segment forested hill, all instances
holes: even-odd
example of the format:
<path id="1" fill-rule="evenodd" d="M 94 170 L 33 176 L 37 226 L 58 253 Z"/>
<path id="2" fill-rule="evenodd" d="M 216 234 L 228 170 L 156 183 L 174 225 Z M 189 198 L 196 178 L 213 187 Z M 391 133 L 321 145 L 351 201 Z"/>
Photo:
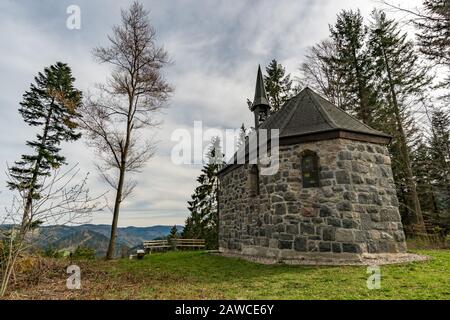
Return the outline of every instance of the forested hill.
<path id="1" fill-rule="evenodd" d="M 111 227 L 112 226 L 106 225 L 85 224 L 76 226 L 64 226 L 58 225 L 41 227 L 32 234 L 35 239 L 35 247 L 42 250 L 48 249 L 67 250 L 73 251 L 79 246 L 92 248 L 96 250 L 96 255 L 100 256 L 105 254 L 107 250 Z M 149 240 L 166 237 L 169 233 L 172 226 L 158 225 L 157 226 L 141 227 L 122 227 L 118 228 L 117 244 L 116 255 L 120 255 L 124 250 L 128 251 L 133 248 L 141 245 L 143 240 Z M 182 226 L 177 226 L 180 233 L 183 228 Z"/>

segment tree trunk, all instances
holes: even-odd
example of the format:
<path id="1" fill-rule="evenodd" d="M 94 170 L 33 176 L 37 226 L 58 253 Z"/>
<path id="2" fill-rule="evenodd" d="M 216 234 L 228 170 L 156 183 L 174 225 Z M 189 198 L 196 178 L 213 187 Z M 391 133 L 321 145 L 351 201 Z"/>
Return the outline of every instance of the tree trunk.
<path id="1" fill-rule="evenodd" d="M 114 253 L 118 221 L 120 209 L 121 204 L 123 195 L 123 188 L 125 177 L 127 158 L 133 126 L 132 123 L 132 108 L 134 100 L 134 90 L 133 93 L 129 98 L 129 104 L 128 117 L 126 131 L 126 138 L 125 145 L 121 151 L 121 158 L 119 172 L 119 178 L 116 195 L 115 203 L 113 213 L 113 219 L 112 223 L 111 228 L 110 240 L 106 256 L 106 260 L 110 260 L 114 258 Z"/>
<path id="2" fill-rule="evenodd" d="M 35 190 L 37 180 L 40 166 L 41 166 L 42 156 L 42 150 L 38 150 L 38 157 L 35 166 L 33 170 L 33 175 L 30 184 L 27 196 L 21 223 L 20 233 L 22 236 L 25 234 L 26 230 L 31 218 L 31 213 L 33 198 L 33 194 Z M 53 111 L 53 106 L 54 100 L 52 100 L 49 111 L 47 115 L 41 144 L 43 149 L 45 145 L 47 138 L 50 121 Z"/>
<path id="3" fill-rule="evenodd" d="M 392 96 L 392 102 L 400 140 L 399 142 L 400 150 L 404 163 L 406 169 L 405 172 L 407 183 L 413 207 L 413 215 L 409 214 L 409 222 L 413 224 L 413 233 L 426 233 L 426 231 L 422 213 L 418 195 L 415 182 L 414 183 L 412 168 L 407 146 L 406 137 L 401 119 L 399 107 L 396 92 L 394 86 L 389 63 L 384 49 L 382 49 L 387 74 L 388 78 L 390 91 Z M 407 211 L 411 214 L 411 209 Z"/>
<path id="4" fill-rule="evenodd" d="M 105 260 L 110 260 L 114 258 L 114 253 L 116 237 L 117 229 L 120 207 L 122 200 L 122 194 L 124 181 L 125 167 L 124 164 L 120 169 L 118 185 L 116 193 L 114 208 L 113 213 L 113 218 L 111 228 L 110 239 L 106 256 Z"/>
<path id="5" fill-rule="evenodd" d="M 220 246 L 219 244 L 219 240 L 220 228 L 219 223 L 220 219 L 219 217 L 220 213 L 219 208 L 220 202 L 219 204 L 220 196 L 219 198 L 220 186 L 219 179 L 216 175 L 216 198 L 217 210 L 216 223 L 217 241 L 217 249 L 218 251 Z M 219 169 L 220 171 L 220 168 Z"/>

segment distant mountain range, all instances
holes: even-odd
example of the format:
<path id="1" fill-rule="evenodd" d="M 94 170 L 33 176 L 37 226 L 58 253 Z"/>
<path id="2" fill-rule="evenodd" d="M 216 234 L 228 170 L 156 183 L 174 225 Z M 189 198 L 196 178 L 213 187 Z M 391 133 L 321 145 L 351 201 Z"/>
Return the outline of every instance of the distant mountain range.
<path id="1" fill-rule="evenodd" d="M 105 256 L 108 246 L 111 226 L 105 225 L 84 224 L 77 226 L 63 226 L 59 225 L 49 226 L 42 226 L 34 232 L 33 236 L 34 247 L 38 249 L 43 250 L 50 248 L 52 249 L 73 251 L 79 246 L 91 248 L 95 250 L 97 256 Z M 173 226 L 158 225 L 147 227 L 119 227 L 117 231 L 116 250 L 115 255 L 129 254 L 131 251 L 141 247 L 144 240 L 150 240 L 167 237 L 170 231 Z M 183 230 L 183 226 L 177 226 L 179 233 Z"/>

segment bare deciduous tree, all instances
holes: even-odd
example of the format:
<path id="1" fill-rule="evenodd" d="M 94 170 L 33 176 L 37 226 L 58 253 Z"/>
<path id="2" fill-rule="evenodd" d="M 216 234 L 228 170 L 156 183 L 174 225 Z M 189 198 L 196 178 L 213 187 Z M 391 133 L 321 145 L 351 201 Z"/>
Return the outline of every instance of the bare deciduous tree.
<path id="1" fill-rule="evenodd" d="M 11 277 L 14 273 L 15 266 L 21 255 L 33 245 L 33 233 L 41 224 L 56 225 L 62 225 L 89 222 L 93 212 L 103 209 L 99 199 L 104 196 L 90 197 L 87 185 L 87 174 L 82 180 L 77 180 L 81 170 L 76 165 L 63 172 L 60 168 L 56 169 L 41 182 L 39 188 L 34 191 L 39 192 L 40 197 L 29 204 L 27 190 L 20 190 L 15 193 L 10 207 L 5 209 L 6 213 L 2 220 L 0 231 L 0 274 L 1 278 L 0 289 L 0 297 L 4 296 L 8 287 Z M 23 224 L 23 213 L 25 207 L 29 208 L 26 225 Z M 21 182 L 7 171 L 9 181 L 16 183 Z"/>
<path id="2" fill-rule="evenodd" d="M 100 63 L 106 63 L 112 66 L 112 73 L 106 84 L 99 86 L 98 95 L 87 99 L 82 111 L 82 125 L 88 139 L 88 144 L 94 148 L 102 163 L 98 168 L 108 184 L 115 190 L 115 196 L 110 241 L 107 253 L 106 259 L 113 258 L 117 226 L 121 203 L 126 196 L 130 194 L 137 183 L 130 181 L 126 181 L 126 173 L 139 171 L 154 153 L 154 143 L 150 140 L 145 140 L 138 134 L 144 129 L 153 128 L 159 124 L 155 119 L 155 112 L 164 107 L 173 89 L 165 80 L 162 74 L 162 68 L 169 63 L 168 53 L 162 48 L 155 45 L 156 33 L 149 20 L 148 13 L 139 2 L 134 2 L 128 10 L 122 10 L 121 19 L 121 25 L 114 27 L 112 35 L 108 37 L 111 46 L 95 48 L 93 54 Z"/>
<path id="3" fill-rule="evenodd" d="M 331 64 L 331 60 L 336 54 L 337 49 L 332 41 L 328 39 L 320 42 L 309 49 L 305 57 L 305 62 L 302 63 L 300 67 L 301 77 L 299 80 L 303 86 L 309 86 L 322 94 L 337 106 L 341 107 L 345 107 L 345 97 L 344 97 L 341 89 L 343 80 L 337 72 L 336 72 Z"/>

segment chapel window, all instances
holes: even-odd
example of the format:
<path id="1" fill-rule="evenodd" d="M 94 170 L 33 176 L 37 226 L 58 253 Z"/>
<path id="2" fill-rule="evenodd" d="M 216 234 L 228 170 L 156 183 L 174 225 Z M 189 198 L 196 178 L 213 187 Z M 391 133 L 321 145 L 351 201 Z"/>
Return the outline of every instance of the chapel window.
<path id="1" fill-rule="evenodd" d="M 319 187 L 319 172 L 318 157 L 316 153 L 308 150 L 303 153 L 301 157 L 301 168 L 302 180 L 303 188 Z"/>

